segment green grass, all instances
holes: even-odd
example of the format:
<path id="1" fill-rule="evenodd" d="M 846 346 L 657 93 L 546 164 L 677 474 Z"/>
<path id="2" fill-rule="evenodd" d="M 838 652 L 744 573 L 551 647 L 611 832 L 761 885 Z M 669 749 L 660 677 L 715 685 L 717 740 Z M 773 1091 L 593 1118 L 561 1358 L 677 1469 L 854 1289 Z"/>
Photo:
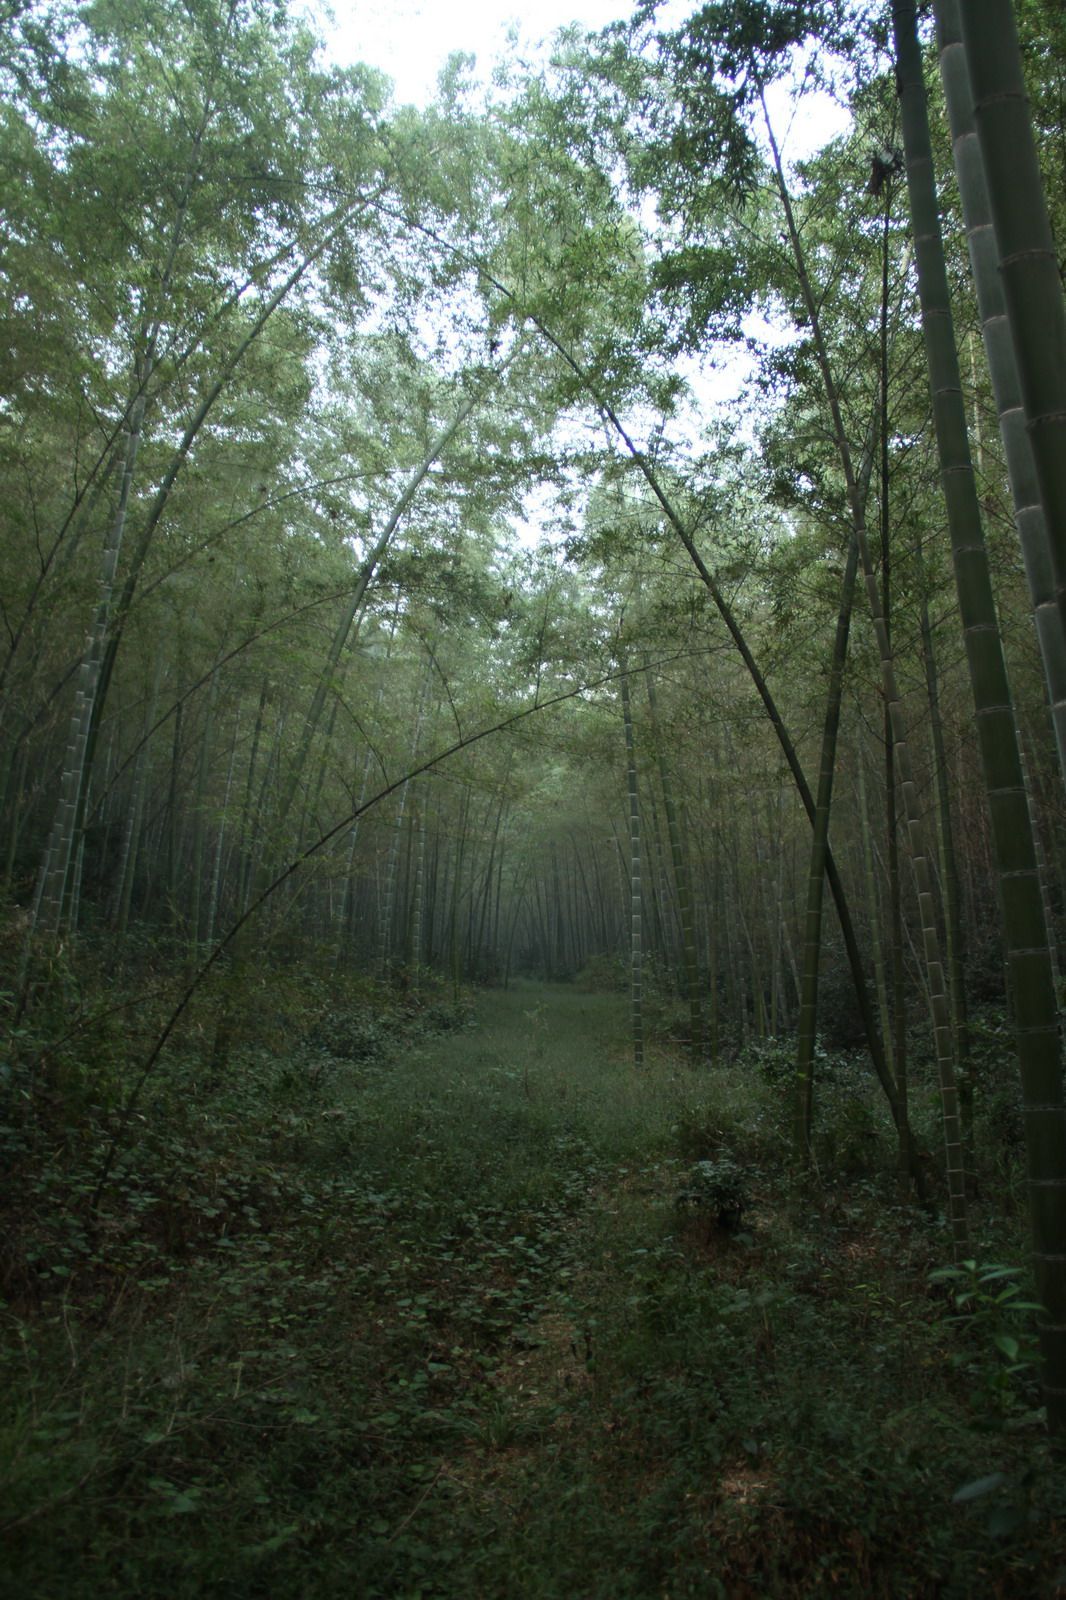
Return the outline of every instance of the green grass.
<path id="1" fill-rule="evenodd" d="M 853 1174 L 849 1182 L 795 1184 L 789 1176 L 783 1051 L 762 1050 L 731 1066 L 697 1070 L 662 1046 L 639 1074 L 628 1061 L 623 998 L 530 984 L 478 996 L 476 1025 L 435 1033 L 408 1028 L 402 1045 L 345 1059 L 321 1045 L 370 1037 L 362 1012 L 284 1050 L 248 1047 L 223 1085 L 206 1092 L 191 1051 L 177 1057 L 145 1103 L 140 1143 L 124 1155 L 95 1227 L 84 1206 L 99 1148 L 72 1133 L 62 1153 L 14 1141 L 24 1183 L 7 1196 L 13 1223 L 2 1356 L 7 1401 L 1 1450 L 8 1589 L 39 1600 L 111 1597 L 534 1597 L 1052 1594 L 1062 1549 L 1062 1491 L 1040 1438 L 1026 1328 L 1014 1318 L 1019 1360 L 1009 1364 L 995 1342 L 998 1311 L 954 1321 L 948 1293 L 927 1276 L 943 1260 L 943 1227 L 896 1202 L 881 1110 L 848 1063 L 825 1065 L 821 1149 Z M 694 1163 L 728 1156 L 751 1203 L 736 1233 L 686 1202 Z M 1021 1256 L 1019 1217 L 979 1219 L 982 1254 Z"/>

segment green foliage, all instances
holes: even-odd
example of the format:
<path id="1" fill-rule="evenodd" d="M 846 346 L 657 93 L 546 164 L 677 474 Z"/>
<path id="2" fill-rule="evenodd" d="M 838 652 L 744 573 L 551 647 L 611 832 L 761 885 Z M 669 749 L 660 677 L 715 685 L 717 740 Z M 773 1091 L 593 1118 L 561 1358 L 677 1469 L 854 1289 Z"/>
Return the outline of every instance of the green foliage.
<path id="1" fill-rule="evenodd" d="M 157 1085 L 95 1217 L 87 1207 L 103 1125 L 63 1153 L 52 1138 L 17 1149 L 4 1194 L 6 1308 L 0 1326 L 6 1576 L 16 1592 L 89 1600 L 106 1568 L 112 1593 L 335 1595 L 358 1577 L 366 1595 L 705 1595 L 711 1554 L 719 1592 L 968 1595 L 979 1570 L 1007 1596 L 1027 1594 L 1058 1557 L 1051 1518 L 1065 1509 L 1025 1426 L 989 1435 L 973 1405 L 973 1375 L 925 1282 L 935 1238 L 875 1186 L 791 1194 L 763 1121 L 776 1090 L 755 1060 L 706 1072 L 664 1054 L 638 1075 L 626 1066 L 625 1003 L 618 997 L 526 984 L 480 997 L 477 1024 L 435 1034 L 382 988 L 305 974 L 299 984 L 274 983 L 269 1049 L 246 1042 L 223 1081 L 207 1089 L 194 1027 Z M 700 1190 L 691 1216 L 740 1195 L 757 1226 L 736 1238 L 677 1227 L 675 1198 L 686 1187 Z M 387 1049 L 355 1061 L 306 1043 L 314 1027 L 359 1042 L 375 1005 Z M 1016 1318 L 1007 1279 L 980 1277 L 973 1285 Z"/>
<path id="2" fill-rule="evenodd" d="M 1043 1309 L 1019 1283 L 1019 1269 L 971 1258 L 951 1266 L 938 1268 L 930 1274 L 930 1282 L 945 1287 L 954 1308 L 952 1320 L 961 1335 L 964 1347 L 953 1359 L 974 1379 L 975 1401 L 1001 1417 L 1031 1412 L 1038 1401 L 1037 1372 L 1039 1357 L 1034 1321 Z"/>
<path id="3" fill-rule="evenodd" d="M 724 1154 L 713 1160 L 702 1160 L 695 1163 L 687 1173 L 684 1184 L 675 1198 L 675 1205 L 679 1210 L 710 1219 L 718 1228 L 732 1233 L 739 1228 L 745 1212 L 750 1207 L 751 1197 L 747 1175 L 741 1165 Z"/>
<path id="4" fill-rule="evenodd" d="M 776 1085 L 772 1087 L 751 1072 L 747 1063 L 709 1068 L 708 1080 L 698 1086 L 671 1129 L 671 1147 L 688 1163 L 712 1161 L 740 1151 L 757 1166 L 774 1166 L 788 1160 L 788 1102 Z"/>
<path id="5" fill-rule="evenodd" d="M 0 931 L 1 1476 L 11 1592 L 36 1596 L 265 1595 L 632 1597 L 704 1594 L 1027 1595 L 1055 1581 L 1064 1505 L 1037 1443 L 1033 1306 L 1015 1273 L 973 1260 L 927 1277 L 944 1246 L 938 1221 L 897 1206 L 895 1130 L 860 1053 L 863 1029 L 835 934 L 825 947 L 812 1173 L 792 1181 L 789 1136 L 801 869 L 810 834 L 708 592 L 678 560 L 657 484 L 722 585 L 811 766 L 839 584 L 843 485 L 804 306 L 757 129 L 760 90 L 781 94 L 808 43 L 858 81 L 853 132 L 789 173 L 849 439 L 867 437 L 878 357 L 882 253 L 898 343 L 890 361 L 883 564 L 904 684 L 915 678 L 922 606 L 933 614 L 970 919 L 968 981 L 988 1001 L 1003 991 L 965 688 L 935 534 L 940 521 L 896 182 L 869 183 L 871 148 L 894 148 L 896 106 L 880 23 L 833 4 L 713 3 L 664 32 L 651 2 L 592 41 L 569 32 L 545 69 L 508 68 L 495 101 L 476 106 L 469 65 L 453 61 L 434 108 L 393 108 L 380 73 L 328 67 L 308 24 L 274 0 L 16 2 L 0 23 L 4 260 L 0 275 L 2 869 L 16 905 Z M 627 889 L 617 870 L 622 761 L 616 678 L 578 692 L 625 653 L 662 679 L 660 777 L 637 709 L 648 1057 L 631 1071 L 624 1020 Z M 1001 1020 L 985 1016 L 971 1050 L 984 1250 L 1020 1251 L 1022 1121 Z M 84 639 L 105 576 L 97 643 L 105 656 L 89 739 L 63 938 L 24 945 Z M 834 847 L 850 885 L 880 799 L 859 814 L 854 779 L 881 750 L 868 631 L 855 629 L 846 686 Z M 681 1060 L 679 877 L 663 821 L 668 775 L 677 793 L 717 1061 Z M 1047 0 L 1022 8 L 1046 167 L 1062 168 L 1060 20 Z M 920 989 L 908 967 L 911 1107 L 920 1144 L 933 1144 L 937 1112 Z M 428 753 L 562 687 L 573 701 L 406 784 Z M 1001 534 L 1002 610 L 1033 708 L 1042 708 L 1007 534 Z M 197 967 L 274 874 L 321 839 L 197 986 Z M 875 840 L 859 935 L 878 957 L 885 902 Z M 743 405 L 716 419 L 702 379 L 736 369 Z M 174 1000 L 192 982 L 192 999 L 153 1075 L 140 1077 Z M 1027 715 L 1037 801 L 1057 792 L 1036 716 Z M 982 436 L 984 494 L 998 516 L 1003 474 L 995 439 Z M 632 430 L 632 454 L 602 437 L 609 408 Z M 143 401 L 139 455 L 123 479 L 126 432 Z M 989 397 L 972 361 L 966 401 L 983 418 Z M 463 982 L 497 983 L 473 1008 Z"/>
<path id="6" fill-rule="evenodd" d="M 307 1047 L 344 1061 L 361 1061 L 379 1056 L 388 1034 L 379 1014 L 372 1006 L 362 1007 L 349 1007 L 339 1011 L 331 1009 L 315 1022 L 305 1040 Z"/>

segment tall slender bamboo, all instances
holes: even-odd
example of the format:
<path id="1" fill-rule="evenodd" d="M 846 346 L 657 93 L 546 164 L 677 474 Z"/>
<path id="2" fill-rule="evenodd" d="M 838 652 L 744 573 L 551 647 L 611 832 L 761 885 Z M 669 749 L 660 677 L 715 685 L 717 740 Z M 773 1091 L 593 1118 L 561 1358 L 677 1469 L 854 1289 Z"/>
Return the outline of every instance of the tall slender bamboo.
<path id="1" fill-rule="evenodd" d="M 107 698 L 119 646 L 144 562 L 174 487 L 213 408 L 277 309 L 337 236 L 349 225 L 356 205 L 347 201 L 332 215 L 330 227 L 269 298 L 191 416 L 146 512 L 118 598 L 114 594 L 117 563 L 126 524 L 130 494 L 147 403 L 147 382 L 155 364 L 155 352 L 162 326 L 160 318 L 144 332 L 146 351 L 135 363 L 136 395 L 130 407 L 126 453 L 118 508 L 104 558 L 99 600 L 86 654 L 80 667 L 59 805 L 41 868 L 41 888 L 35 901 L 47 932 L 59 932 L 72 857 L 85 809 L 87 784 L 104 705 Z M 160 289 L 167 286 L 181 232 L 186 198 L 179 202 L 179 218 Z"/>
<path id="2" fill-rule="evenodd" d="M 390 963 L 391 940 L 396 892 L 398 862 L 408 795 L 408 784 L 403 782 L 399 790 L 390 846 L 387 859 L 385 889 L 379 931 L 378 965 L 381 972 L 387 974 Z M 409 754 L 408 766 L 416 766 L 432 669 L 431 662 L 427 662 L 420 687 Z"/>
<path id="3" fill-rule="evenodd" d="M 688 1008 L 688 1052 L 694 1060 L 704 1053 L 704 1035 L 698 962 L 695 937 L 690 869 L 660 728 L 654 674 L 645 663 L 644 675 L 647 688 L 651 731 L 655 749 L 663 795 L 681 934 L 682 952 L 682 973 L 685 998 Z"/>
<path id="4" fill-rule="evenodd" d="M 881 934 L 884 919 L 879 894 L 879 882 L 876 874 L 872 834 L 873 825 L 867 798 L 866 773 L 866 751 L 864 747 L 860 749 L 857 765 L 859 812 L 864 874 L 871 922 L 871 941 L 876 991 L 885 1039 L 891 1038 L 891 1020 L 885 959 Z"/>
<path id="5" fill-rule="evenodd" d="M 463 971 L 462 946 L 458 930 L 463 868 L 466 850 L 470 800 L 469 789 L 464 789 L 457 834 L 453 878 L 451 891 L 449 925 L 450 945 L 449 949 L 454 1003 L 459 1004 Z"/>
<path id="6" fill-rule="evenodd" d="M 767 714 L 808 819 L 814 824 L 815 802 L 794 743 L 767 682 L 723 590 L 701 554 L 686 519 L 679 512 L 653 464 L 639 448 L 597 383 L 542 320 L 529 318 L 577 378 L 619 438 L 681 542 L 729 632 Z M 871 1002 L 860 951 L 849 906 L 832 847 L 826 850 L 826 874 L 835 904 L 873 1068 L 898 1125 L 898 1100 Z M 916 1163 L 912 1173 L 917 1184 L 921 1184 L 921 1172 Z M 493 278 L 495 285 L 506 294 L 506 287 Z"/>
<path id="7" fill-rule="evenodd" d="M 387 975 L 390 968 L 393 924 L 400 850 L 403 834 L 408 790 L 406 784 L 399 792 L 396 809 L 391 828 L 391 835 L 385 868 L 385 880 L 380 910 L 377 965 L 381 975 Z"/>
<path id="8" fill-rule="evenodd" d="M 805 1164 L 810 1160 L 813 1107 L 813 1065 L 816 1040 L 825 870 L 846 659 L 859 561 L 859 540 L 853 528 L 846 559 L 829 673 L 810 852 L 804 924 L 803 961 L 797 1031 L 795 1137 L 798 1160 Z M 860 475 L 863 502 L 868 492 L 879 415 L 883 415 L 886 399 L 883 391 L 874 412 Z M 910 1136 L 906 1121 L 904 1096 L 898 1095 L 904 1117 L 900 1125 L 900 1146 L 904 1161 L 908 1159 Z M 882 309 L 887 312 L 887 281 L 883 284 Z M 887 320 L 883 323 L 887 343 Z"/>
<path id="9" fill-rule="evenodd" d="M 98 726 L 109 691 L 116 659 L 142 570 L 173 491 L 192 454 L 195 445 L 217 404 L 279 308 L 340 235 L 350 229 L 355 213 L 370 202 L 362 196 L 356 201 L 344 201 L 330 213 L 321 237 L 265 301 L 233 351 L 226 358 L 217 377 L 191 413 L 147 509 L 136 540 L 111 623 L 91 713 L 92 731 Z"/>
<path id="10" fill-rule="evenodd" d="M 372 580 L 387 552 L 396 531 L 435 464 L 484 397 L 481 390 L 465 398 L 449 421 L 436 435 L 419 463 L 409 475 L 376 540 L 359 567 L 348 602 L 338 622 L 304 722 L 282 791 L 278 817 L 279 825 L 285 821 L 291 808 L 338 664 Z M 500 376 L 517 352 L 512 352 L 494 376 Z"/>
<path id="11" fill-rule="evenodd" d="M 54 935 L 61 929 L 77 832 L 77 820 L 82 810 L 92 716 L 100 682 L 111 617 L 117 568 L 126 526 L 133 478 L 140 445 L 144 406 L 142 395 L 134 404 L 129 425 L 118 501 L 103 555 L 96 611 L 78 674 L 69 736 L 63 767 L 61 796 L 41 867 L 33 926 Z"/>
<path id="12" fill-rule="evenodd" d="M 188 928 L 191 958 L 196 961 L 200 949 L 206 837 L 207 787 L 214 740 L 214 727 L 218 688 L 218 671 L 212 674 L 204 716 L 204 725 L 201 735 L 195 794 L 193 800 L 192 855 L 188 904 Z"/>
<path id="13" fill-rule="evenodd" d="M 208 892 L 204 945 L 209 948 L 214 941 L 221 886 L 223 849 L 226 833 L 227 816 L 233 780 L 240 724 L 240 715 L 238 706 L 231 743 L 220 813 L 216 835 Z"/>
<path id="14" fill-rule="evenodd" d="M 853 526 L 859 549 L 871 619 L 878 648 L 885 701 L 891 715 L 893 739 L 906 817 L 910 857 L 917 887 L 924 956 L 934 1027 L 934 1046 L 939 1080 L 950 1224 L 955 1255 L 960 1258 L 969 1246 L 965 1176 L 957 1088 L 955 1083 L 950 1009 L 946 990 L 927 841 L 912 770 L 908 734 L 890 641 L 885 626 L 878 576 L 870 552 L 866 530 L 864 505 L 841 409 L 835 378 L 823 336 L 819 299 L 815 293 L 778 146 L 763 96 L 763 113 L 790 244 L 811 331 L 815 355 L 832 421 L 833 435 L 846 485 Z"/>
<path id="15" fill-rule="evenodd" d="M 142 827 L 146 788 L 149 744 L 147 739 L 142 744 L 136 760 L 118 873 L 114 887 L 113 917 L 119 942 L 124 943 L 127 935 L 134 877 Z M 149 730 L 153 727 L 163 671 L 163 657 L 160 653 L 155 664 L 145 724 L 145 728 Z"/>
<path id="16" fill-rule="evenodd" d="M 722 903 L 719 837 L 716 829 L 713 856 L 710 868 L 710 882 L 705 898 L 708 905 L 707 928 L 707 953 L 709 978 L 708 989 L 709 1011 L 708 1042 L 711 1061 L 716 1061 L 719 1053 L 720 1025 L 719 942 L 718 938 L 719 910 Z"/>
<path id="17" fill-rule="evenodd" d="M 410 987 L 412 995 L 417 999 L 420 993 L 424 938 L 423 940 L 425 887 L 426 827 L 424 805 L 416 803 L 413 821 L 416 833 L 415 870 L 412 905 L 410 952 Z"/>
<path id="18" fill-rule="evenodd" d="M 178 804 L 179 777 L 183 748 L 184 706 L 179 704 L 175 713 L 169 772 L 165 841 L 165 866 L 169 920 L 174 927 L 179 927 L 181 918 L 181 876 L 180 872 L 182 839 L 181 820 Z"/>
<path id="19" fill-rule="evenodd" d="M 859 561 L 858 537 L 853 533 L 849 543 L 831 659 L 815 806 L 804 924 L 804 947 L 797 1038 L 795 1121 L 796 1152 L 801 1164 L 810 1162 L 813 1103 L 813 1066 L 816 1038 L 825 864 L 834 779 L 837 736 L 839 730 L 844 670 Z"/>
<path id="20" fill-rule="evenodd" d="M 1058 1018 L 1029 808 L 985 551 L 979 503 L 971 465 L 940 229 L 914 0 L 893 0 L 892 12 L 901 100 L 908 187 L 913 221 L 924 338 L 960 609 L 977 714 L 978 734 L 998 872 L 1026 1129 L 1033 1245 L 1038 1290 L 1046 1312 L 1041 1328 L 1048 1429 L 1059 1438 L 1066 1432 L 1066 1125 Z"/>
<path id="21" fill-rule="evenodd" d="M 645 803 L 648 820 L 642 829 L 642 834 L 649 842 L 646 857 L 648 886 L 645 899 L 650 926 L 647 941 L 649 953 L 664 972 L 677 969 L 673 920 L 673 903 L 667 869 L 666 850 L 654 789 L 649 783 L 646 787 Z"/>
<path id="22" fill-rule="evenodd" d="M 1066 629 L 1066 306 L 1041 178 L 1011 0 L 964 0 L 959 13 L 962 41 L 973 99 L 975 124 L 980 147 L 1025 415 L 1034 455 L 1060 615 Z"/>
<path id="23" fill-rule="evenodd" d="M 891 988 L 890 1024 L 885 1047 L 891 1062 L 904 1121 L 909 1119 L 908 1041 L 907 990 L 904 957 L 904 929 L 895 748 L 889 708 L 886 703 L 883 719 L 884 739 L 884 811 L 888 884 L 888 912 Z M 893 173 L 884 176 L 884 203 L 881 234 L 881 300 L 879 324 L 879 522 L 882 596 L 886 635 L 892 645 L 892 547 L 890 441 L 891 428 L 890 401 L 889 275 L 890 257 L 890 234 L 895 186 Z M 906 1179 L 906 1155 L 900 1146 L 901 1176 Z"/>
<path id="24" fill-rule="evenodd" d="M 961 32 L 959 0 L 935 0 L 940 67 L 952 138 L 954 160 L 983 337 L 1038 640 L 1046 680 L 1061 774 L 1066 780 L 1066 629 L 1056 600 L 1055 577 L 1032 441 L 1027 430 L 1017 363 L 1008 314 L 1004 275 L 1000 271 L 988 187 L 976 125 L 970 81 Z"/>
<path id="25" fill-rule="evenodd" d="M 620 681 L 627 765 L 627 783 L 630 845 L 629 866 L 631 916 L 630 925 L 630 977 L 632 1036 L 634 1065 L 639 1068 L 644 1063 L 644 1024 L 642 1000 L 643 949 L 642 926 L 642 889 L 640 812 L 634 731 L 628 674 L 623 670 Z"/>
<path id="26" fill-rule="evenodd" d="M 961 913 L 958 866 L 950 799 L 947 758 L 937 672 L 927 598 L 923 588 L 920 606 L 920 625 L 935 770 L 940 848 L 943 865 L 942 875 L 950 994 L 956 1044 L 956 1061 L 964 1142 L 972 1179 L 974 1165 L 973 1094 L 968 1007 L 965 978 L 965 936 Z"/>
<path id="27" fill-rule="evenodd" d="M 236 910 L 239 915 L 245 908 L 250 887 L 253 865 L 252 835 L 253 831 L 253 796 L 259 747 L 262 736 L 269 690 L 269 682 L 265 679 L 261 683 L 246 774 L 241 812 L 238 828 L 239 854 L 237 866 Z"/>

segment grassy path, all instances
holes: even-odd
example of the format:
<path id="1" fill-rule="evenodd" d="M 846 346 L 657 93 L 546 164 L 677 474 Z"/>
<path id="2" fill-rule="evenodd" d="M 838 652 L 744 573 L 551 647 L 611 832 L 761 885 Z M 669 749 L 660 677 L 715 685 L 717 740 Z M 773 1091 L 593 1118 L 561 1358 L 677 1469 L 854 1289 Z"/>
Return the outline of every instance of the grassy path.
<path id="1" fill-rule="evenodd" d="M 1053 1594 L 1061 1492 L 1035 1460 L 1032 1429 L 986 1338 L 960 1345 L 925 1277 L 939 1241 L 872 1184 L 838 1192 L 789 1189 L 782 1087 L 755 1064 L 698 1072 L 662 1051 L 638 1074 L 629 1063 L 621 999 L 526 983 L 478 997 L 477 1025 L 427 1037 L 394 1059 L 270 1062 L 212 1111 L 217 1144 L 169 1154 L 184 1170 L 147 1203 L 131 1169 L 124 1180 L 142 1215 L 136 1240 L 155 1239 L 118 1295 L 79 1276 L 76 1292 L 24 1322 L 6 1371 L 22 1390 L 9 1430 L 11 1593 L 38 1599 L 143 1598 L 545 1600 L 787 1595 L 964 1596 Z M 740 1165 L 751 1204 L 734 1235 L 676 1204 L 694 1163 L 727 1153 Z M 953 1504 L 958 1486 L 1000 1473 L 987 1493 Z"/>

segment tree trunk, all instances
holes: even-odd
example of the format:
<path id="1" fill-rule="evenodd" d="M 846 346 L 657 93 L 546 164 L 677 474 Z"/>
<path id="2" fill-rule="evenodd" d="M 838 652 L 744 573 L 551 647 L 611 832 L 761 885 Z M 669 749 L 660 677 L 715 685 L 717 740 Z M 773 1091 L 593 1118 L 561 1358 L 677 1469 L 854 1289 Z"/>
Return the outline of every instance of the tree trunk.
<path id="1" fill-rule="evenodd" d="M 1066 780 L 1066 632 L 1056 598 L 1055 575 L 1032 443 L 1027 429 L 1005 291 L 1005 279 L 1000 270 L 982 154 L 975 125 L 973 100 L 960 27 L 959 0 L 935 0 L 941 74 L 952 137 L 955 167 L 983 335 L 1021 547 L 1048 692 L 1061 774 Z"/>
<path id="2" fill-rule="evenodd" d="M 959 13 L 962 37 L 1012 339 L 1028 431 L 1032 444 L 1060 615 L 1066 630 L 1066 306 L 1036 151 L 1011 0 L 966 0 Z"/>
<path id="3" fill-rule="evenodd" d="M 914 227 L 924 336 L 962 622 L 977 712 L 978 734 L 999 877 L 1006 949 L 1025 1111 L 1033 1240 L 1038 1292 L 1047 1314 L 1041 1328 L 1049 1431 L 1059 1438 L 1066 1432 L 1066 1126 L 1057 1010 L 1029 809 L 984 546 L 979 505 L 971 467 L 936 200 L 914 0 L 893 0 L 893 19 L 901 96 L 908 184 Z"/>

